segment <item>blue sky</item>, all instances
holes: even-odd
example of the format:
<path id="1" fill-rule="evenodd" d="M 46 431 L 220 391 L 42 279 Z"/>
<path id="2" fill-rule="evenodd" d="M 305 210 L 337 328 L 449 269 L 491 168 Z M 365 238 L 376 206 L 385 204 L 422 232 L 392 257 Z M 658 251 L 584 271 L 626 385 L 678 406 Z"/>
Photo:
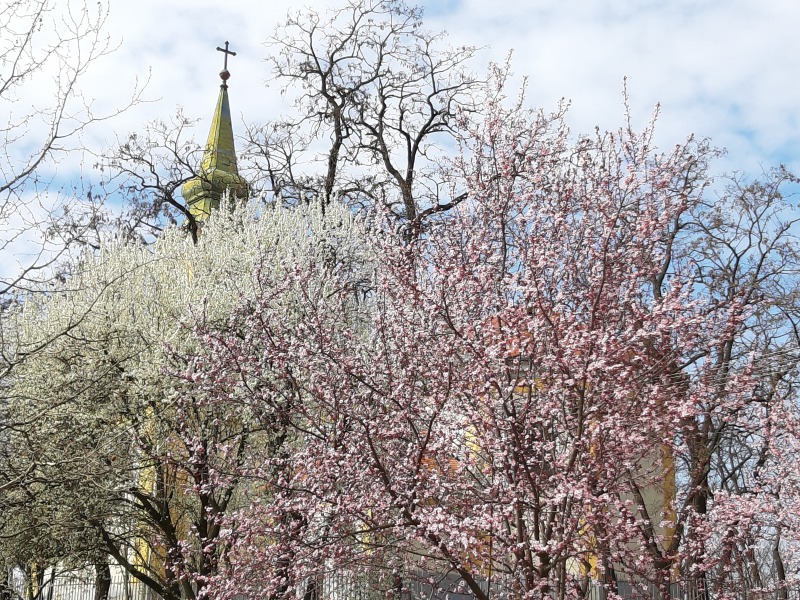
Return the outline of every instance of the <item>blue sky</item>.
<path id="1" fill-rule="evenodd" d="M 626 78 L 635 127 L 644 128 L 657 102 L 662 106 L 655 140 L 665 151 L 691 134 L 711 138 L 713 145 L 727 148 L 727 155 L 713 167 L 718 171 L 740 171 L 751 176 L 781 161 L 800 172 L 800 53 L 796 48 L 800 25 L 800 3 L 792 0 L 433 0 L 422 0 L 428 30 L 447 32 L 450 44 L 484 46 L 473 67 L 480 73 L 490 61 L 501 61 L 513 50 L 513 71 L 529 80 L 528 98 L 532 106 L 553 110 L 563 97 L 571 102 L 568 121 L 576 134 L 619 127 L 623 122 L 622 89 Z M 242 121 L 263 122 L 292 110 L 275 85 L 267 85 L 271 75 L 264 59 L 271 50 L 263 44 L 290 9 L 299 10 L 307 1 L 199 0 L 109 0 L 109 13 L 104 30 L 119 49 L 96 63 L 83 81 L 81 90 L 100 112 L 122 106 L 138 81 L 150 79 L 145 95 L 150 101 L 88 131 L 80 143 L 96 153 L 113 145 L 117 136 L 140 130 L 148 120 L 171 117 L 181 105 L 187 116 L 201 119 L 194 135 L 203 142 L 218 93 L 221 54 L 214 49 L 228 39 L 238 55 L 231 59 L 230 99 L 237 133 L 243 133 Z M 91 181 L 93 159 L 71 155 L 60 163 L 56 181 L 67 183 L 80 177 Z M 41 73 L 26 90 L 31 102 L 47 101 L 47 79 Z M 342 0 L 316 0 L 315 6 L 320 12 Z"/>
<path id="2" fill-rule="evenodd" d="M 452 45 L 469 44 L 486 47 L 475 66 L 480 71 L 490 60 L 501 61 L 511 49 L 515 74 L 529 77 L 531 104 L 552 110 L 562 97 L 571 101 L 570 122 L 577 133 L 618 127 L 622 121 L 622 85 L 626 76 L 635 122 L 644 127 L 656 103 L 662 104 L 657 138 L 665 148 L 693 133 L 729 150 L 719 169 L 753 172 L 782 160 L 800 171 L 800 83 L 800 54 L 795 47 L 800 23 L 800 3 L 778 0 L 492 0 L 423 0 L 428 28 L 447 31 Z M 177 105 L 207 123 L 216 95 L 220 55 L 214 49 L 228 38 L 239 55 L 230 62 L 232 111 L 249 121 L 264 121 L 292 108 L 282 103 L 277 87 L 267 87 L 268 67 L 263 60 L 270 50 L 262 44 L 290 8 L 299 9 L 304 3 L 278 0 L 258 4 L 247 0 L 173 0 L 167 4 L 158 0 L 111 0 L 108 32 L 122 43 L 118 51 L 99 64 L 92 81 L 105 102 L 114 103 L 114 96 L 132 84 L 134 76 L 151 77 L 147 94 L 157 100 L 116 120 L 96 136 L 108 139 L 108 132 L 135 130 L 148 119 L 173 113 Z"/>

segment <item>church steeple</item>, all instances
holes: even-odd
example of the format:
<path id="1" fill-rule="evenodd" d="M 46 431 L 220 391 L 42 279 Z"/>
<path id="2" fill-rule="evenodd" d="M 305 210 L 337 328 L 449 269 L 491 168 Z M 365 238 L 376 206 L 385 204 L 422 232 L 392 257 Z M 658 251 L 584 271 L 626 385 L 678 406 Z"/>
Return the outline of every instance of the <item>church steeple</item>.
<path id="1" fill-rule="evenodd" d="M 247 183 L 238 173 L 230 109 L 227 90 L 227 80 L 231 77 L 227 67 L 228 55 L 236 56 L 235 52 L 229 50 L 227 40 L 224 48 L 217 47 L 225 56 L 223 70 L 219 73 L 222 80 L 219 95 L 201 165 L 199 175 L 183 184 L 181 191 L 192 215 L 197 221 L 205 221 L 209 216 L 211 211 L 219 207 L 220 200 L 227 189 L 235 198 L 245 198 L 247 194 Z"/>

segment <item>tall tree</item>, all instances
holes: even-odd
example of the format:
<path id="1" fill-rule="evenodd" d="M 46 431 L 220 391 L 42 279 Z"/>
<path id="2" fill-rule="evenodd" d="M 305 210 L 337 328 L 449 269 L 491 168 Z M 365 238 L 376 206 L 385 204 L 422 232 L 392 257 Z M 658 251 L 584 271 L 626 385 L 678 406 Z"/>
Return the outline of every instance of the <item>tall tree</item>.
<path id="1" fill-rule="evenodd" d="M 0 142 L 4 148 L 0 160 L 0 224 L 3 230 L 0 246 L 9 266 L 16 260 L 20 261 L 19 269 L 5 269 L 0 276 L 0 294 L 5 294 L 51 267 L 65 249 L 91 229 L 93 222 L 87 206 L 75 201 L 71 190 L 58 190 L 53 187 L 59 161 L 82 154 L 79 137 L 90 125 L 110 118 L 138 100 L 140 92 L 136 89 L 128 103 L 109 113 L 98 113 L 83 93 L 82 86 L 93 64 L 116 48 L 103 29 L 107 14 L 106 4 L 73 0 L 58 2 L 51 0 L 11 0 L 0 7 L 0 99 L 5 121 L 0 124 Z M 25 243 L 26 260 L 20 258 L 19 245 Z M 87 192 L 81 191 L 81 201 Z"/>
<path id="2" fill-rule="evenodd" d="M 531 112 L 495 98 L 485 107 L 486 118 L 473 128 L 453 166 L 468 183 L 467 199 L 413 242 L 394 232 L 392 215 L 376 224 L 372 244 L 381 258 L 374 289 L 360 309 L 370 320 L 354 319 L 350 289 L 314 262 L 299 261 L 287 277 L 261 273 L 262 295 L 234 314 L 247 341 L 204 329 L 209 341 L 224 338 L 228 353 L 206 355 L 214 376 L 202 384 L 222 402 L 232 394 L 256 409 L 277 396 L 297 397 L 285 418 L 297 437 L 291 453 L 252 472 L 280 491 L 269 503 L 255 503 L 238 516 L 230 570 L 219 580 L 220 593 L 277 598 L 307 592 L 308 581 L 332 581 L 336 572 L 367 573 L 384 589 L 453 583 L 477 598 L 488 598 L 500 587 L 517 596 L 585 597 L 593 584 L 617 593 L 622 582 L 668 598 L 676 577 L 699 594 L 710 586 L 729 594 L 742 588 L 741 570 L 730 570 L 733 559 L 762 576 L 755 588 L 779 586 L 797 575 L 780 555 L 800 533 L 789 511 L 796 501 L 795 471 L 798 437 L 796 395 L 788 380 L 764 382 L 763 374 L 796 368 L 796 355 L 774 352 L 759 333 L 769 321 L 773 337 L 793 335 L 789 293 L 779 306 L 761 301 L 772 289 L 771 278 L 793 284 L 797 246 L 776 195 L 757 193 L 758 215 L 746 228 L 743 213 L 724 213 L 741 226 L 734 232 L 709 215 L 705 201 L 707 145 L 691 140 L 665 155 L 652 148 L 652 126 L 639 134 L 630 128 L 573 141 L 560 116 Z M 728 253 L 751 227 L 763 227 L 765 242 L 751 241 L 761 259 L 737 271 L 736 280 L 754 287 L 752 294 L 716 285 L 720 266 L 701 256 L 722 239 Z M 298 318 L 282 319 L 285 295 L 300 300 Z M 763 567 L 763 550 L 778 547 L 772 571 Z"/>
<path id="3" fill-rule="evenodd" d="M 242 502 L 249 485 L 241 476 L 245 466 L 281 446 L 281 426 L 263 406 L 254 414 L 248 407 L 217 403 L 193 383 L 209 366 L 192 360 L 199 350 L 191 328 L 196 321 L 226 329 L 231 308 L 255 294 L 254 272 L 290 267 L 295 257 L 322 253 L 337 264 L 350 264 L 359 255 L 358 231 L 347 211 L 330 209 L 326 218 L 318 210 L 262 212 L 251 207 L 220 211 L 205 227 L 197 245 L 177 228 L 172 228 L 151 247 L 118 243 L 105 246 L 98 254 L 87 253 L 67 283 L 51 295 L 30 297 L 7 321 L 17 364 L 3 383 L 2 420 L 15 425 L 4 432 L 4 448 L 0 463 L 0 537 L 5 548 L 18 548 L 39 557 L 75 565 L 97 564 L 97 556 L 109 557 L 164 599 L 195 598 L 218 569 L 229 542 L 221 536 L 222 516 Z M 227 329 L 232 336 L 248 336 L 245 330 Z"/>
<path id="4" fill-rule="evenodd" d="M 89 192 L 91 202 L 85 202 L 86 191 L 60 188 L 55 185 L 60 163 L 65 160 L 71 167 L 82 158 L 81 135 L 93 124 L 108 119 L 139 100 L 139 90 L 134 90 L 129 102 L 104 114 L 95 110 L 85 93 L 84 82 L 93 65 L 116 48 L 103 29 L 108 10 L 105 2 L 34 0 L 11 0 L 0 7 L 0 109 L 4 120 L 0 125 L 0 143 L 4 149 L 0 158 L 0 264 L 0 384 L 5 388 L 5 377 L 16 362 L 13 342 L 6 329 L 7 306 L 40 286 L 41 280 L 58 276 L 66 251 L 93 238 L 101 211 Z M 35 574 L 40 580 L 50 559 L 63 555 L 67 541 L 61 538 L 61 529 L 28 531 L 27 543 L 4 543 L 0 549 L 0 563 L 4 567 L 19 566 L 24 573 Z M 10 419 L 4 403 L 0 405 L 0 489 L 5 501 L 24 475 L 30 475 L 26 468 L 19 472 L 11 465 L 15 458 L 6 441 L 20 428 L 32 423 Z M 61 511 L 56 503 L 45 509 L 43 503 L 29 514 L 30 521 L 20 520 L 14 510 L 32 499 L 19 493 L 0 509 L 4 524 L 17 519 L 15 526 L 22 531 Z"/>
<path id="5" fill-rule="evenodd" d="M 382 206 L 401 221 L 417 227 L 431 214 L 448 210 L 460 201 L 440 167 L 445 147 L 454 143 L 462 133 L 461 117 L 479 107 L 486 86 L 465 68 L 477 50 L 471 47 L 450 48 L 445 45 L 442 34 L 432 34 L 423 29 L 420 10 L 394 0 L 349 1 L 345 6 L 322 14 L 310 9 L 291 15 L 269 40 L 274 79 L 294 101 L 294 115 L 250 130 L 250 152 L 267 191 L 283 202 L 295 204 L 313 200 L 325 205 L 336 199 L 358 207 Z M 303 164 L 309 160 L 320 168 L 312 172 Z"/>

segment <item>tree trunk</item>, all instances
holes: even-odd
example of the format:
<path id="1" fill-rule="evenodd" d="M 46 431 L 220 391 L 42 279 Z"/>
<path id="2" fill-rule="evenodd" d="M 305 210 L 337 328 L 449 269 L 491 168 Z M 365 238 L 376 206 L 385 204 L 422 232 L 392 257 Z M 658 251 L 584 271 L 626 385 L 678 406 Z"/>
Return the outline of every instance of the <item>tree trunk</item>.
<path id="1" fill-rule="evenodd" d="M 14 595 L 13 580 L 13 569 L 6 568 L 0 581 L 0 600 L 12 600 Z"/>
<path id="2" fill-rule="evenodd" d="M 786 586 L 786 577 L 785 566 L 780 553 L 780 545 L 781 533 L 779 527 L 772 549 L 772 555 L 775 566 L 778 583 L 781 585 L 778 592 L 780 600 L 788 600 L 788 590 Z"/>
<path id="3" fill-rule="evenodd" d="M 111 574 L 110 567 L 107 561 L 105 562 L 95 564 L 95 587 L 94 600 L 108 600 L 111 586 Z"/>

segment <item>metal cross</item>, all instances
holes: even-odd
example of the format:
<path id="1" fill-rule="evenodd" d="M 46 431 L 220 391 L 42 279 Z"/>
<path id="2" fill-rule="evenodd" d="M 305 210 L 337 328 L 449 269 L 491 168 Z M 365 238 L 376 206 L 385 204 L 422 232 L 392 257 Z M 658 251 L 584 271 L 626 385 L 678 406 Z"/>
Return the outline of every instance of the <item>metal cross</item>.
<path id="1" fill-rule="evenodd" d="M 236 52 L 231 51 L 227 48 L 229 48 L 229 42 L 225 40 L 225 48 L 217 47 L 216 50 L 225 53 L 224 62 L 224 68 L 223 70 L 227 71 L 227 65 L 228 55 L 236 56 Z"/>

